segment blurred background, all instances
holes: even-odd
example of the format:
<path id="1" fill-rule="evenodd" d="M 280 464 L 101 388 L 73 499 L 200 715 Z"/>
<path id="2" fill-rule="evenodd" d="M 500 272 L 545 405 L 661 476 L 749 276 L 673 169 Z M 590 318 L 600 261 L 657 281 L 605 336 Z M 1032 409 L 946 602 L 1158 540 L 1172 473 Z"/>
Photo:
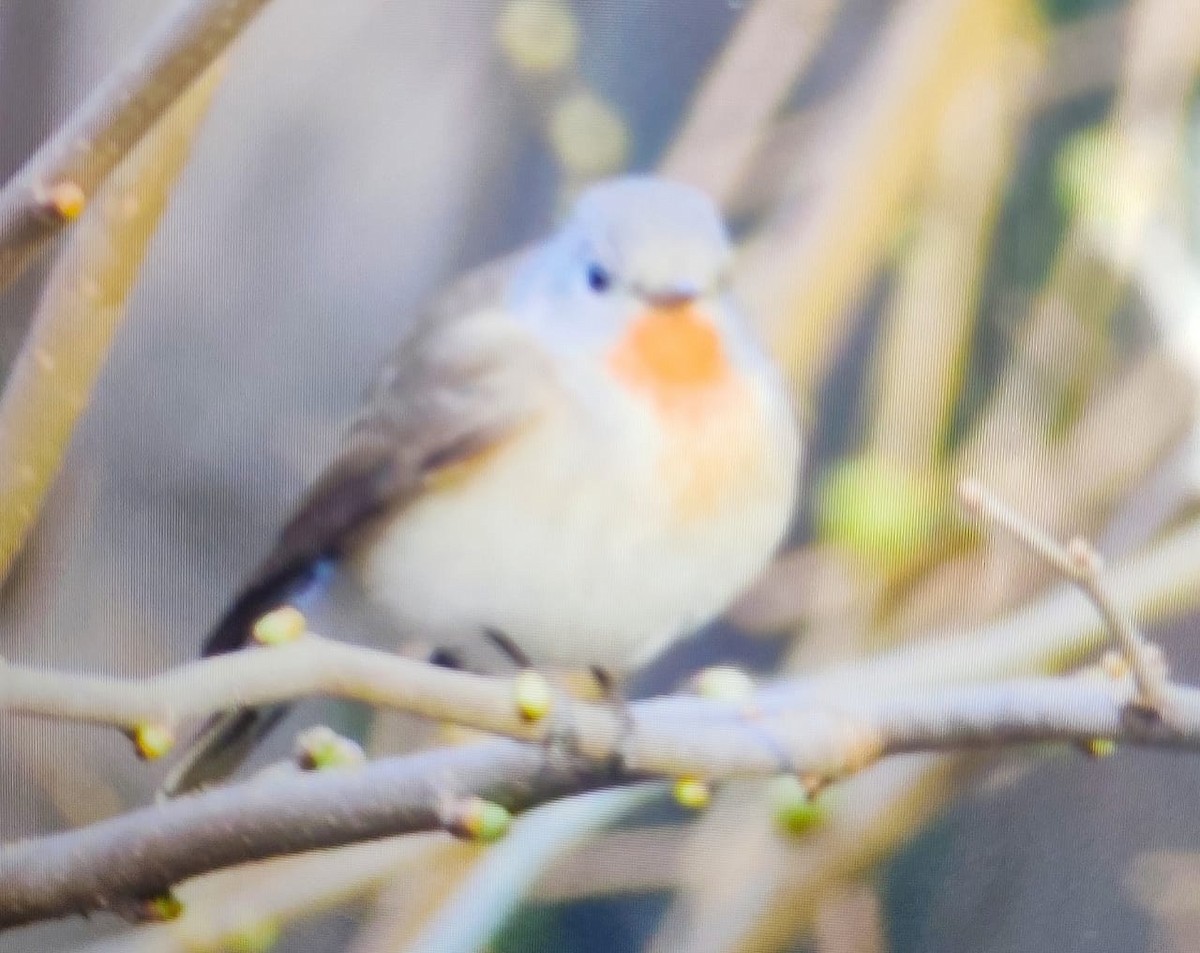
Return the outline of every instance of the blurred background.
<path id="1" fill-rule="evenodd" d="M 1073 647 L 1013 671 L 1060 670 L 1094 660 L 1098 638 L 1085 606 L 1017 545 L 971 531 L 954 513 L 952 481 L 973 474 L 1056 535 L 1088 534 L 1112 562 L 1120 592 L 1162 643 L 1179 679 L 1199 680 L 1200 546 L 1170 545 L 1195 527 L 1200 470 L 1194 395 L 1200 365 L 1199 0 L 362 0 L 275 0 L 240 38 L 151 249 L 109 358 L 33 538 L 0 595 L 0 655 L 74 670 L 148 674 L 190 657 L 205 630 L 330 450 L 375 367 L 426 297 L 459 271 L 543 234 L 584 183 L 623 170 L 660 170 L 703 186 L 721 203 L 739 238 L 738 289 L 792 379 L 810 441 L 803 505 L 787 552 L 727 618 L 639 675 L 640 691 L 670 690 L 702 664 L 734 659 L 760 675 L 808 672 L 931 639 L 946 647 L 988 633 Z M 1101 761 L 1059 750 L 893 759 L 824 794 L 810 816 L 781 825 L 772 783 L 725 784 L 706 811 L 690 814 L 660 793 L 610 792 L 536 810 L 492 849 L 422 835 L 202 877 L 179 891 L 189 911 L 178 923 L 132 929 L 105 915 L 0 934 L 0 951 L 624 951 L 1110 951 L 1195 949 L 1200 916 L 1200 765 L 1185 755 L 1123 750 Z M 165 12 L 155 0 L 0 3 L 0 174 L 12 173 Z M 148 801 L 161 775 L 113 732 L 9 719 L 0 722 L 0 829 L 6 840 L 82 824 Z M 50 255 L 0 300 L 0 355 L 15 357 L 54 258 Z M 323 717 L 383 752 L 402 744 L 410 723 L 310 705 L 299 720 Z M 265 758 L 288 750 L 286 730 Z"/>

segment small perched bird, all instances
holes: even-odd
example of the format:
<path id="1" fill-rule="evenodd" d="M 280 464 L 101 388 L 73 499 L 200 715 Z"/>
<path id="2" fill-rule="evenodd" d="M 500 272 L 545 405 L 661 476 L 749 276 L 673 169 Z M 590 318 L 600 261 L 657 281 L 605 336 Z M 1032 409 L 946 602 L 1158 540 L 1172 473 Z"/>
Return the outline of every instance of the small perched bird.
<path id="1" fill-rule="evenodd" d="M 718 212 L 706 195 L 684 185 L 650 177 L 627 177 L 596 184 L 581 195 L 564 226 L 538 246 L 479 269 L 452 287 L 412 329 L 378 375 L 337 456 L 302 499 L 270 551 L 204 643 L 205 656 L 242 648 L 261 615 L 325 585 L 331 567 L 347 568 L 404 631 L 451 649 L 491 636 L 538 663 L 589 666 L 620 676 L 721 612 L 766 565 L 789 526 L 797 488 L 800 442 L 786 386 L 728 293 L 732 246 Z M 229 773 L 280 713 L 246 708 L 216 716 L 165 785 L 170 794 L 193 788 Z"/>

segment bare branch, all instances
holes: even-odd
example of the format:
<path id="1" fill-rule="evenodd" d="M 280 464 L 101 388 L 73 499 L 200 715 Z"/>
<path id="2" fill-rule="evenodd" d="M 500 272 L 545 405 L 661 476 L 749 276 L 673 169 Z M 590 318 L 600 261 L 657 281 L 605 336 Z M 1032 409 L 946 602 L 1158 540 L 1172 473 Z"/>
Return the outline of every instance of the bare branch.
<path id="1" fill-rule="evenodd" d="M 575 705 L 569 716 L 578 730 L 579 750 L 569 758 L 599 784 L 618 784 L 646 775 L 719 777 L 775 774 L 783 755 L 794 770 L 834 778 L 861 768 L 873 758 L 900 752 L 948 750 L 1054 740 L 1078 743 L 1099 738 L 1200 749 L 1200 693 L 1190 689 L 1171 689 L 1172 722 L 1130 717 L 1128 690 L 1119 683 L 1095 680 L 1038 679 L 984 686 L 945 689 L 889 671 L 899 663 L 880 662 L 860 670 L 767 687 L 747 708 L 690 698 L 663 699 L 634 705 L 635 735 L 619 744 L 633 775 L 606 774 L 621 721 L 604 706 Z M 311 636 L 290 644 L 197 663 L 145 681 L 55 675 L 15 666 L 0 668 L 0 698 L 7 709 L 133 727 L 147 718 L 169 719 L 242 700 L 267 701 L 297 693 L 339 694 L 531 738 L 542 733 L 517 717 L 510 683 L 457 673 Z M 79 845 L 68 833 L 25 854 L 0 854 L 0 878 L 13 884 L 15 904 L 27 904 L 29 890 L 50 891 L 39 871 L 55 872 L 50 846 L 91 863 L 89 850 L 108 850 L 92 871 L 124 871 L 125 856 L 157 860 L 167 848 L 154 840 L 156 828 L 129 841 L 130 827 L 117 827 L 125 853 L 104 837 Z M 175 819 L 193 847 L 181 855 L 219 859 L 206 869 L 301 849 L 292 841 L 252 840 L 241 848 L 211 845 L 206 838 L 240 837 L 238 797 L 211 814 Z M 361 803 L 338 792 L 339 812 L 329 815 L 322 806 L 287 830 L 304 829 L 304 837 L 345 844 L 359 835 Z M 129 882 L 114 879 L 112 893 L 78 887 L 99 909 L 127 907 Z M 456 786 L 452 752 L 442 771 L 428 777 L 425 791 L 435 788 L 451 801 L 469 788 Z M 20 916 L 66 915 L 79 908 L 44 894 L 38 903 L 52 903 L 53 911 Z M 162 875 L 151 894 L 197 868 L 187 866 Z M 418 808 L 409 803 L 392 833 L 410 829 Z M 511 782 L 525 793 L 542 782 L 539 772 Z M 0 923 L 13 911 L 32 908 L 0 905 Z M 541 772 L 546 755 L 533 748 L 533 762 Z M 207 794 L 178 804 L 210 804 Z M 507 770 L 504 758 L 491 764 L 495 771 Z M 6 869 L 5 858 L 25 859 Z M 97 828 L 85 828 L 79 836 L 91 837 Z M 994 671 L 1013 671 L 1011 660 Z M 481 768 L 478 777 L 497 778 Z"/>
<path id="2" fill-rule="evenodd" d="M 601 783 L 601 777 L 576 759 L 547 759 L 540 748 L 503 741 L 376 762 L 358 769 L 268 777 L 145 808 L 75 831 L 9 845 L 0 857 L 0 925 L 12 926 L 52 917 L 99 910 L 125 911 L 133 901 L 159 896 L 183 879 L 246 861 L 367 840 L 399 833 L 445 829 L 447 810 L 458 800 L 476 794 L 515 810 Z"/>
<path id="3" fill-rule="evenodd" d="M 652 719 L 627 739 L 624 716 L 610 705 L 573 702 L 569 709 L 532 724 L 519 712 L 514 682 L 453 671 L 368 648 L 336 642 L 309 634 L 292 643 L 199 660 L 145 680 L 48 672 L 20 665 L 0 665 L 0 711 L 112 726 L 136 735 L 173 727 L 180 720 L 239 705 L 256 705 L 310 696 L 346 698 L 525 740 L 542 741 L 557 726 L 568 725 L 580 754 L 603 764 L 618 752 L 633 769 L 667 776 L 771 773 L 780 769 L 781 752 L 774 736 L 747 729 L 731 704 L 716 707 L 697 698 L 675 697 L 643 703 L 634 709 Z M 833 712 L 815 714 L 825 722 L 812 739 L 797 739 L 805 750 L 799 760 L 809 766 L 821 760 L 821 751 L 834 757 L 824 768 L 832 775 L 870 760 L 873 739 L 857 736 L 855 726 Z M 705 732 L 716 731 L 697 748 L 693 743 L 698 705 L 717 717 L 704 716 Z M 665 738 L 649 727 L 670 711 Z M 732 729 L 732 735 L 721 735 L 721 724 Z M 810 720 L 805 731 L 818 727 Z"/>
<path id="4" fill-rule="evenodd" d="M 191 662 L 160 675 L 138 679 L 58 673 L 12 664 L 0 667 L 0 711 L 113 726 L 137 734 L 149 728 L 170 730 L 180 720 L 238 705 L 255 705 L 311 696 L 347 698 L 526 740 L 545 740 L 551 724 L 569 723 L 579 754 L 603 763 L 619 750 L 630 768 L 659 775 L 711 777 L 774 772 L 786 764 L 807 772 L 835 778 L 867 764 L 897 739 L 870 699 L 895 698 L 900 693 L 932 690 L 919 682 L 916 690 L 886 676 L 874 677 L 869 665 L 856 678 L 853 671 L 765 687 L 750 707 L 679 696 L 643 702 L 634 708 L 637 730 L 625 738 L 624 718 L 609 705 L 568 702 L 569 710 L 532 724 L 519 712 L 514 682 L 448 670 L 388 653 L 306 634 L 294 642 Z M 974 739 L 988 737 L 989 725 L 1000 741 L 1025 740 L 1004 733 L 1012 719 L 1002 711 L 990 711 L 994 724 L 956 715 L 956 727 Z M 1025 729 L 1043 737 L 1044 725 L 1028 722 Z M 1089 734 L 1077 725 L 1064 730 L 1071 736 Z M 1172 690 L 1169 701 L 1174 708 L 1183 695 Z M 935 723 L 934 735 L 946 730 Z M 929 739 L 917 738 L 919 748 Z"/>
<path id="5" fill-rule="evenodd" d="M 6 577 L 40 511 L 44 497 L 56 477 L 76 423 L 88 405 L 90 394 L 108 355 L 109 347 L 125 313 L 125 306 L 173 186 L 188 157 L 192 140 L 222 73 L 220 64 L 213 65 L 126 159 L 104 185 L 48 277 L 26 341 L 6 381 L 0 404 L 0 580 Z M 0 243 L 0 271 L 5 251 Z"/>
<path id="6" fill-rule="evenodd" d="M 380 651 L 333 641 L 310 633 L 293 642 L 194 661 L 157 676 L 135 679 L 50 672 L 34 667 L 10 664 L 0 667 L 0 711 L 112 726 L 131 731 L 149 723 L 173 727 L 178 721 L 234 706 L 263 704 L 305 696 L 353 698 L 368 703 L 529 739 L 538 737 L 540 730 L 519 718 L 509 682 L 446 669 Z"/>
<path id="7" fill-rule="evenodd" d="M 1166 669 L 1161 651 L 1144 637 L 1130 616 L 1119 607 L 1103 582 L 1103 560 L 1083 538 L 1076 538 L 1064 547 L 974 480 L 963 480 L 958 487 L 959 498 L 970 511 L 1002 528 L 1080 588 L 1096 608 L 1129 666 L 1138 692 L 1138 704 L 1161 717 L 1168 715 L 1169 689 Z"/>
<path id="8" fill-rule="evenodd" d="M 635 704 L 636 735 L 621 746 L 630 755 L 626 768 L 615 769 L 610 758 L 589 753 L 595 738 L 582 726 L 579 751 L 552 753 L 540 746 L 500 741 L 385 760 L 352 769 L 304 774 L 283 772 L 142 809 L 79 830 L 11 844 L 0 855 L 0 927 L 95 910 L 126 910 L 137 901 L 161 895 L 177 882 L 210 871 L 253 860 L 409 832 L 445 829 L 457 803 L 479 796 L 515 812 L 576 792 L 632 783 L 660 773 L 677 774 L 680 768 L 710 778 L 773 774 L 779 769 L 770 746 L 761 743 L 765 731 L 779 741 L 798 770 L 833 776 L 861 769 L 871 756 L 1051 741 L 1085 742 L 1096 738 L 1200 750 L 1200 690 L 1172 689 L 1173 723 L 1130 716 L 1123 694 L 1103 679 L 1043 679 L 883 697 L 868 694 L 843 699 L 836 710 L 811 706 L 805 686 L 773 690 L 752 718 L 734 705 L 698 699 L 669 698 Z M 872 751 L 864 752 L 861 739 L 872 738 Z"/>
<path id="9" fill-rule="evenodd" d="M 189 0 L 157 29 L 128 60 L 99 85 L 69 120 L 39 148 L 0 192 L 0 291 L 10 285 L 22 272 L 38 249 L 70 222 L 74 220 L 109 173 L 263 7 L 268 0 Z"/>

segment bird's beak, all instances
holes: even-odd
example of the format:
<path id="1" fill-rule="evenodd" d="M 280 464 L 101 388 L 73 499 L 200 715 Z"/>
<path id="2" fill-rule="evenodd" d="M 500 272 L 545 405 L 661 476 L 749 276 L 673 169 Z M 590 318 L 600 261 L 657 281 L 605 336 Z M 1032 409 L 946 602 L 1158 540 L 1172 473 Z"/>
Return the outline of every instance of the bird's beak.
<path id="1" fill-rule="evenodd" d="M 681 285 L 667 289 L 643 294 L 643 298 L 653 307 L 669 308 L 685 306 L 697 300 L 700 296 L 700 290 L 692 285 Z"/>

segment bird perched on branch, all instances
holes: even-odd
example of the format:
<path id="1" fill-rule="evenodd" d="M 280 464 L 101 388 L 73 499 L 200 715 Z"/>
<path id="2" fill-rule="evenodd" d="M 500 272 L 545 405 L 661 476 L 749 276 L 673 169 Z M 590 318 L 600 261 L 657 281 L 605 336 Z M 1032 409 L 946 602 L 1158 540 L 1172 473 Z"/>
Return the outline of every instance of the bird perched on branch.
<path id="1" fill-rule="evenodd" d="M 330 567 L 347 568 L 391 615 L 399 628 L 451 648 L 490 637 L 538 663 L 589 666 L 620 676 L 721 612 L 768 562 L 790 524 L 799 464 L 799 438 L 784 383 L 728 293 L 732 247 L 719 214 L 707 197 L 688 186 L 649 177 L 628 177 L 597 184 L 583 193 L 566 223 L 543 243 L 473 273 L 451 288 L 413 328 L 377 376 L 340 452 L 301 501 L 272 548 L 204 643 L 205 656 L 247 646 L 254 623 L 265 613 L 326 585 Z M 166 784 L 171 793 L 193 788 L 228 773 L 278 718 L 278 710 L 244 709 L 216 716 Z"/>

